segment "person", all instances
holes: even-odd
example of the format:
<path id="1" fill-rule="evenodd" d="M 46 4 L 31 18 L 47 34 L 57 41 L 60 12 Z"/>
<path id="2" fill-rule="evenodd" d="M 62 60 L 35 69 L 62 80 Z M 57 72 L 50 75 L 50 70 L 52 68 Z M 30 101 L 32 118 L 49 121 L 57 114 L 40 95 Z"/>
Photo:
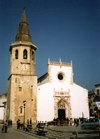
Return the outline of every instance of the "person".
<path id="1" fill-rule="evenodd" d="M 30 117 L 30 124 L 32 124 L 32 119 Z"/>
<path id="2" fill-rule="evenodd" d="M 20 129 L 20 118 L 18 121 L 18 129 Z"/>
<path id="3" fill-rule="evenodd" d="M 18 118 L 17 123 L 17 129 L 19 129 L 20 120 Z"/>
<path id="4" fill-rule="evenodd" d="M 7 119 L 5 123 L 4 122 L 5 128 L 5 133 L 7 133 L 7 129 L 8 125 Z"/>
<path id="5" fill-rule="evenodd" d="M 27 125 L 29 125 L 29 119 L 27 119 Z"/>
<path id="6" fill-rule="evenodd" d="M 76 127 L 78 127 L 79 123 L 79 119 L 77 117 L 76 122 Z"/>
<path id="7" fill-rule="evenodd" d="M 18 122 L 19 118 L 17 121 L 17 130 L 18 128 Z"/>
<path id="8" fill-rule="evenodd" d="M 32 119 L 30 117 L 30 126 L 32 129 Z"/>
<path id="9" fill-rule="evenodd" d="M 4 124 L 2 128 L 2 134 L 4 130 Z"/>
<path id="10" fill-rule="evenodd" d="M 76 124 L 76 118 L 74 118 L 74 127 Z"/>

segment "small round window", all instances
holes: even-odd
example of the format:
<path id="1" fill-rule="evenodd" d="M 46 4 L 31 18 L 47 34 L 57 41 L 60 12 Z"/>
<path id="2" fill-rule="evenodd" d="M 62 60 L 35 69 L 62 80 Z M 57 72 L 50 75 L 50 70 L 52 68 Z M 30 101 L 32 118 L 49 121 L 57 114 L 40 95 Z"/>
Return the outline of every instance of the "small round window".
<path id="1" fill-rule="evenodd" d="M 63 80 L 63 74 L 61 73 L 58 74 L 58 79 L 61 80 Z"/>
<path id="2" fill-rule="evenodd" d="M 65 80 L 65 74 L 63 72 L 59 72 L 57 75 L 58 80 L 62 82 Z"/>

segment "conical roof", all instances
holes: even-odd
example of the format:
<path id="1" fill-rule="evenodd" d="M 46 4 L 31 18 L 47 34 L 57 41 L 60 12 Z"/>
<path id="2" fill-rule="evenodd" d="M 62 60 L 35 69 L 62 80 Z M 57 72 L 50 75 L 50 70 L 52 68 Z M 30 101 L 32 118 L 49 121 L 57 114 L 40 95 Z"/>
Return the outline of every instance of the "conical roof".
<path id="1" fill-rule="evenodd" d="M 25 12 L 25 7 L 22 15 L 22 17 L 21 22 L 20 22 L 18 31 L 16 37 L 15 42 L 19 41 L 23 41 L 32 42 L 30 33 L 28 24 Z"/>

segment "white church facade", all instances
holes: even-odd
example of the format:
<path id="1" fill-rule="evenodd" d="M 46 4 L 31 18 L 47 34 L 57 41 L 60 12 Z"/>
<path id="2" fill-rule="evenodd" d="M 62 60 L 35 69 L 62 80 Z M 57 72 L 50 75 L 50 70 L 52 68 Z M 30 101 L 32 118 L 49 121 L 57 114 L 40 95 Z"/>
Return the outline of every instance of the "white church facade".
<path id="1" fill-rule="evenodd" d="M 80 86 L 73 82 L 73 71 L 72 60 L 71 63 L 62 63 L 60 58 L 59 62 L 50 62 L 52 61 L 48 60 L 48 72 L 42 76 L 38 79 L 37 104 L 37 120 L 40 121 L 51 121 L 55 118 L 56 119 L 77 118 L 81 117 L 88 118 L 89 118 L 89 114 L 88 97 L 88 90 Z"/>

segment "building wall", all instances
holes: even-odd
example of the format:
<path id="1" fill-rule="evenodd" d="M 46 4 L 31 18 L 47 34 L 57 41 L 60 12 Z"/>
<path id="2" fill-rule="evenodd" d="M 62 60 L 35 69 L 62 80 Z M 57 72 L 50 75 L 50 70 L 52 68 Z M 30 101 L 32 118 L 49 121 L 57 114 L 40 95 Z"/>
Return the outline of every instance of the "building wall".
<path id="1" fill-rule="evenodd" d="M 7 93 L 3 93 L 5 94 L 0 95 L 0 119 L 2 123 L 3 119 L 5 122 L 6 118 L 6 114 L 7 100 Z"/>
<path id="2" fill-rule="evenodd" d="M 43 85 L 38 87 L 37 103 L 37 121 L 49 121 L 53 120 L 54 116 L 54 104 L 53 93 L 53 89 L 51 85 L 49 84 L 51 83 L 45 83 L 47 84 L 43 84 Z"/>
<path id="3" fill-rule="evenodd" d="M 71 102 L 72 110 L 72 117 L 75 118 L 73 117 L 78 118 L 80 117 L 89 118 L 89 113 L 88 98 L 88 90 L 74 83 L 73 86 L 70 87 Z"/>
<path id="4" fill-rule="evenodd" d="M 62 66 L 60 69 L 60 66 L 58 66 L 50 65 L 50 70 L 51 68 L 50 72 L 49 77 L 50 75 L 51 82 L 56 91 L 59 90 L 63 89 L 64 90 L 68 90 L 70 85 L 71 80 L 71 76 L 72 70 L 71 71 L 72 67 L 70 66 L 71 67 Z M 58 78 L 58 74 L 60 73 L 63 73 L 65 75 L 63 77 L 65 78 L 63 80 L 59 80 Z"/>
<path id="5" fill-rule="evenodd" d="M 44 84 L 48 82 L 48 74 L 47 72 L 44 76 L 43 74 L 43 77 L 38 79 L 38 85 L 40 85 Z"/>
<path id="6" fill-rule="evenodd" d="M 4 106 L 1 106 L 0 104 L 0 121 L 4 120 L 3 119 L 4 113 Z"/>
<path id="7" fill-rule="evenodd" d="M 97 85 L 95 85 L 95 94 L 99 96 L 100 99 L 100 84 Z"/>
<path id="8" fill-rule="evenodd" d="M 13 123 L 17 123 L 16 122 L 18 119 L 18 117 L 21 121 L 22 124 L 24 120 L 24 110 L 23 101 L 26 100 L 25 113 L 25 118 L 26 116 L 25 121 L 26 121 L 31 118 L 33 122 L 36 122 L 37 112 L 37 104 L 36 106 L 37 102 L 37 76 L 30 76 L 16 75 L 12 75 L 11 80 L 11 86 L 10 86 L 11 88 L 9 93 L 10 95 L 10 102 L 8 98 L 8 100 L 10 104 L 8 108 L 9 118 L 9 119 L 13 121 Z M 19 92 L 19 88 L 20 86 L 22 90 L 20 91 Z M 20 113 L 20 109 L 22 108 L 22 113 Z"/>
<path id="9" fill-rule="evenodd" d="M 38 86 L 38 104 L 37 111 L 38 109 L 37 116 L 38 114 L 37 120 L 40 121 L 51 121 L 55 118 L 56 118 L 54 114 L 54 93 L 55 91 L 53 87 L 54 87 L 53 84 L 47 83 L 41 86 Z M 71 110 L 72 114 L 71 117 L 67 117 L 70 118 L 78 118 L 80 117 L 89 118 L 89 114 L 88 99 L 88 94 L 87 90 L 75 84 L 72 86 L 70 86 L 70 94 L 71 106 Z M 61 88 L 60 90 L 57 89 L 58 92 L 61 92 Z M 63 90 L 66 92 L 67 92 L 67 90 Z M 57 87 L 56 85 L 55 89 Z M 62 89 L 64 89 L 63 86 Z M 62 97 L 64 96 L 59 96 Z"/>
<path id="10" fill-rule="evenodd" d="M 0 104 L 4 104 L 2 103 L 7 101 L 7 93 L 2 93 L 4 94 L 0 95 Z"/>

